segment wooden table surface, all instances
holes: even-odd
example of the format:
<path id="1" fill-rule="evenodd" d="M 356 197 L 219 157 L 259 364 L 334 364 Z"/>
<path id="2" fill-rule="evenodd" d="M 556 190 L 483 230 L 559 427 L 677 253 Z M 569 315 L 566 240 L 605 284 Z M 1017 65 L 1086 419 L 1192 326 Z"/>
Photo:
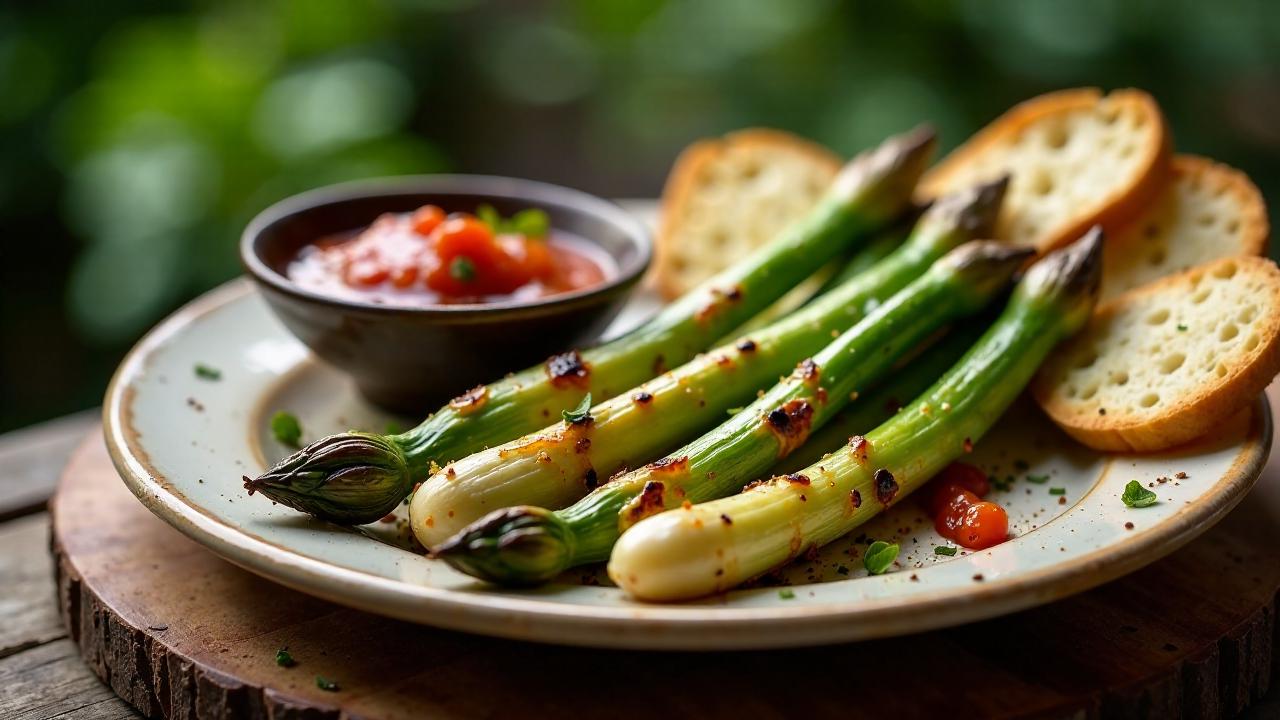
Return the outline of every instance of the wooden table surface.
<path id="1" fill-rule="evenodd" d="M 89 411 L 0 437 L 0 672 L 0 718 L 42 719 L 55 718 L 133 718 L 138 716 L 130 706 L 112 694 L 82 662 L 76 645 L 69 639 L 56 611 L 53 572 L 48 548 L 49 530 L 44 504 L 70 452 L 97 422 L 97 412 Z M 1242 715 L 1248 720 L 1280 718 L 1280 663 L 1274 663 L 1271 692 Z M 1280 453 L 1275 454 L 1266 472 L 1271 481 L 1280 482 Z M 1267 390 L 1274 407 L 1280 407 L 1280 382 Z"/>

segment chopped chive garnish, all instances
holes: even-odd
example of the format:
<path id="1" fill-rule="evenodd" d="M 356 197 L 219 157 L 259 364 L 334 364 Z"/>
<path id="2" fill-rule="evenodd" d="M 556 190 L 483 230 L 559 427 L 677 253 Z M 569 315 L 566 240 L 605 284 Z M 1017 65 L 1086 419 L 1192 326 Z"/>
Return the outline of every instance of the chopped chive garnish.
<path id="1" fill-rule="evenodd" d="M 1180 331 L 1184 332 L 1188 330 L 1188 326 L 1180 323 L 1176 326 L 1178 331 Z"/>
<path id="2" fill-rule="evenodd" d="M 222 376 L 221 371 L 217 369 L 201 363 L 197 363 L 194 367 L 194 373 L 199 378 L 214 381 L 220 380 Z"/>
<path id="3" fill-rule="evenodd" d="M 1157 502 L 1157 497 L 1155 493 L 1144 487 L 1138 480 L 1131 480 L 1125 487 L 1121 497 L 1122 500 L 1125 505 L 1132 508 L 1141 508 L 1151 506 Z"/>
<path id="4" fill-rule="evenodd" d="M 1047 474 L 1041 475 L 1034 475 L 1028 474 L 1026 477 L 1027 481 L 1032 483 L 1039 484 L 1043 484 L 1049 481 L 1051 477 Z"/>
<path id="5" fill-rule="evenodd" d="M 957 551 L 957 548 L 952 546 L 936 546 L 934 550 L 935 555 L 952 556 L 956 555 Z"/>
<path id="6" fill-rule="evenodd" d="M 1066 489 L 1059 487 L 1053 487 L 1049 489 L 1049 495 L 1066 495 Z"/>
<path id="7" fill-rule="evenodd" d="M 288 651 L 287 648 L 282 647 L 277 652 L 275 656 L 275 662 L 278 666 L 285 667 L 291 667 L 295 665 L 296 661 Z"/>
<path id="8" fill-rule="evenodd" d="M 315 679 L 316 686 L 321 689 L 330 692 L 336 692 L 340 689 L 337 682 L 319 675 L 317 675 Z"/>
<path id="9" fill-rule="evenodd" d="M 864 566 L 870 574 L 875 575 L 881 574 L 887 571 L 897 557 L 900 547 L 896 544 L 890 544 L 883 541 L 874 541 L 867 549 L 863 558 Z"/>
<path id="10" fill-rule="evenodd" d="M 590 419 L 590 410 L 592 402 L 592 397 L 590 393 L 587 393 L 576 407 L 571 410 L 562 411 L 562 416 L 565 421 L 570 424 L 582 424 Z"/>
<path id="11" fill-rule="evenodd" d="M 794 591 L 788 588 L 784 588 L 778 591 L 779 598 L 785 600 L 790 600 L 796 598 Z"/>
<path id="12" fill-rule="evenodd" d="M 456 256 L 451 262 L 449 268 L 450 276 L 456 280 L 466 283 L 474 280 L 476 273 L 476 269 L 474 263 L 468 258 L 464 256 Z"/>
<path id="13" fill-rule="evenodd" d="M 292 447 L 299 447 L 302 433 L 302 428 L 297 418 L 291 413 L 284 411 L 278 411 L 272 417 L 270 423 L 271 430 L 276 440 L 285 445 Z"/>

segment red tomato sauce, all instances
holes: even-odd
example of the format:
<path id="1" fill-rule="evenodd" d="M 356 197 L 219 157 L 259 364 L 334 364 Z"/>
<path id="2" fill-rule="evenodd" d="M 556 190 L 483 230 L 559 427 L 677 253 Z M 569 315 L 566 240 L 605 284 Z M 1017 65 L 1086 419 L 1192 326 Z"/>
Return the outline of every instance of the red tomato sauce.
<path id="1" fill-rule="evenodd" d="M 984 549 L 1008 540 L 1008 515 L 1001 505 L 980 499 L 991 490 L 986 475 L 976 467 L 963 463 L 952 463 L 930 482 L 926 500 L 939 534 L 961 546 L 970 549 Z"/>
<path id="2" fill-rule="evenodd" d="M 304 288 L 333 296 L 392 305 L 411 306 L 528 301 L 599 285 L 617 271 L 612 259 L 605 251 L 575 235 L 543 227 L 538 235 L 526 234 L 499 225 L 500 230 L 468 212 L 447 214 L 439 207 L 426 205 L 409 214 L 383 214 L 367 228 L 354 234 L 323 238 L 303 248 L 287 269 L 287 276 Z"/>

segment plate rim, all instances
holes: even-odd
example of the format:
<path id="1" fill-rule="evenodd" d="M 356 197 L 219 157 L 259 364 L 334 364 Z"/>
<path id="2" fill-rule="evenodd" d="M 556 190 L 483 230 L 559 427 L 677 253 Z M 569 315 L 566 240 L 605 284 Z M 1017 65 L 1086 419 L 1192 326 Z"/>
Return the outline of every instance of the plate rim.
<path id="1" fill-rule="evenodd" d="M 673 605 L 595 606 L 555 603 L 535 594 L 516 596 L 422 586 L 332 564 L 294 552 L 228 523 L 189 501 L 150 463 L 132 425 L 134 386 L 153 353 L 201 318 L 255 292 L 247 277 L 230 281 L 188 302 L 146 333 L 124 357 L 108 385 L 103 407 L 103 433 L 112 462 L 125 484 L 151 512 L 187 536 L 236 565 L 290 588 L 347 606 L 416 623 L 521 640 L 595 647 L 682 650 L 756 649 L 827 644 L 903 634 L 981 620 L 1064 598 L 1124 575 L 1169 554 L 1208 529 L 1239 503 L 1258 480 L 1272 446 L 1273 422 L 1265 392 L 1252 404 L 1249 435 L 1228 469 L 1199 501 L 1179 508 L 1173 515 L 1117 544 L 1099 548 L 1071 560 L 1006 578 L 996 578 L 971 586 L 943 589 L 907 602 L 891 597 L 859 602 L 819 601 L 783 606 L 731 608 L 708 605 Z M 738 633 L 747 624 L 769 623 L 768 632 Z M 1077 504 L 1099 487 L 1096 482 Z M 1111 472 L 1113 463 L 1109 461 L 1102 474 Z"/>

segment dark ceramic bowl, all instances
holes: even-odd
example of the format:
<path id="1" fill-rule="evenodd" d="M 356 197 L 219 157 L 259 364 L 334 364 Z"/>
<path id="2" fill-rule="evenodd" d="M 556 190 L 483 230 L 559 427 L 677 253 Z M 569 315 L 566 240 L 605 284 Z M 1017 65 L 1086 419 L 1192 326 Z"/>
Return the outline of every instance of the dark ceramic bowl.
<path id="1" fill-rule="evenodd" d="M 593 343 L 618 312 L 651 261 L 652 243 L 643 226 L 615 204 L 585 193 L 553 185 L 503 177 L 456 175 L 430 175 L 357 182 L 322 188 L 281 201 L 259 214 L 245 230 L 241 244 L 242 262 L 283 324 L 323 360 L 350 374 L 366 399 L 389 410 L 414 414 L 427 411 L 470 388 L 540 362 L 560 351 Z M 548 214 L 553 228 L 571 232 L 597 245 L 614 258 L 619 272 L 603 284 L 530 302 L 433 306 L 422 308 L 395 307 L 327 296 L 300 287 L 285 276 L 286 267 L 302 247 L 322 237 L 365 227 L 384 212 L 407 212 L 429 203 L 446 210 L 473 212 L 481 203 L 489 203 L 505 216 L 526 208 L 540 208 Z"/>

